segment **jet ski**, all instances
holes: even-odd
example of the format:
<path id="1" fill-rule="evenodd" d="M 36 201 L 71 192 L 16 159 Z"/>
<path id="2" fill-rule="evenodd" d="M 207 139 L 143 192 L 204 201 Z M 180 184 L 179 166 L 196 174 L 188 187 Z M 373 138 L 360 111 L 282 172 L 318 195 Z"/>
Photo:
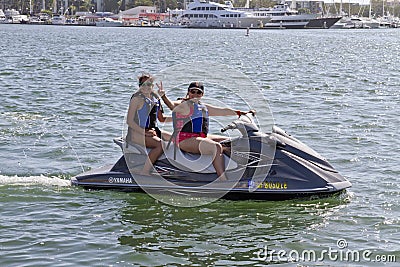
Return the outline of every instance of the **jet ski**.
<path id="1" fill-rule="evenodd" d="M 116 163 L 83 173 L 71 179 L 71 184 L 89 189 L 111 189 L 162 194 L 175 193 L 185 196 L 218 197 L 234 200 L 284 200 L 296 198 L 306 198 L 312 196 L 327 196 L 339 193 L 350 187 L 351 183 L 346 179 L 324 158 L 312 149 L 275 125 L 268 133 L 261 132 L 251 114 L 242 116 L 225 127 L 220 131 L 239 130 L 240 135 L 220 142 L 224 149 L 227 181 L 220 181 L 213 166 L 211 156 L 186 153 L 180 150 L 173 143 L 169 145 L 165 142 L 164 154 L 154 163 L 154 170 L 151 176 L 140 175 L 135 170 L 140 170 L 147 158 L 148 149 L 139 145 L 127 143 L 124 138 L 117 138 L 113 141 L 122 148 L 123 154 Z"/>

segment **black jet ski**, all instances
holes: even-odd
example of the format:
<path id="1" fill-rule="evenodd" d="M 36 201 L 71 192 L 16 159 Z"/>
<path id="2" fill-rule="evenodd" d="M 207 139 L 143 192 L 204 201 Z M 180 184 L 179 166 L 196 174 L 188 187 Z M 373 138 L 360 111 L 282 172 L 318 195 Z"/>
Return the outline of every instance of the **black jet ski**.
<path id="1" fill-rule="evenodd" d="M 127 191 L 144 191 L 154 193 L 173 193 L 185 196 L 218 196 L 228 199 L 242 200 L 246 199 L 263 200 L 281 200 L 314 196 L 322 196 L 336 194 L 351 186 L 350 182 L 341 175 L 321 156 L 316 152 L 278 127 L 273 126 L 269 134 L 261 132 L 250 115 L 244 115 L 221 130 L 223 132 L 229 129 L 237 129 L 241 132 L 241 137 L 233 137 L 220 143 L 224 146 L 227 181 L 219 181 L 212 164 L 212 157 L 181 152 L 174 144 L 168 146 L 166 141 L 164 153 L 154 165 L 154 173 L 150 176 L 139 175 L 137 171 L 141 169 L 147 157 L 146 148 L 135 144 L 127 144 L 123 138 L 117 138 L 113 141 L 121 147 L 123 154 L 115 164 L 86 172 L 72 178 L 72 184 L 89 189 L 115 189 Z"/>

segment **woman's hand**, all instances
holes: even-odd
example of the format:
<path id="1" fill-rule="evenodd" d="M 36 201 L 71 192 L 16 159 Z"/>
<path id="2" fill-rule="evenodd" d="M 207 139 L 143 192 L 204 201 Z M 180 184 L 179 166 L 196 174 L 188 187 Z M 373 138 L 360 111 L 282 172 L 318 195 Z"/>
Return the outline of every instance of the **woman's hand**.
<path id="1" fill-rule="evenodd" d="M 160 81 L 159 85 L 157 82 L 156 84 L 158 88 L 158 93 L 160 97 L 163 97 L 165 95 L 165 91 L 163 87 L 162 81 Z"/>
<path id="2" fill-rule="evenodd" d="M 251 110 L 244 112 L 246 111 L 243 111 L 237 110 L 236 113 L 238 116 L 239 118 L 241 115 L 245 115 L 249 113 L 251 113 L 254 117 L 256 112 L 255 110 Z"/>
<path id="3" fill-rule="evenodd" d="M 145 130 L 145 136 L 148 137 L 152 137 L 157 135 L 156 131 L 153 129 L 147 129 L 149 130 Z"/>
<path id="4" fill-rule="evenodd" d="M 251 113 L 254 117 L 256 113 L 256 111 L 255 110 L 250 110 L 244 113 L 245 114 Z"/>

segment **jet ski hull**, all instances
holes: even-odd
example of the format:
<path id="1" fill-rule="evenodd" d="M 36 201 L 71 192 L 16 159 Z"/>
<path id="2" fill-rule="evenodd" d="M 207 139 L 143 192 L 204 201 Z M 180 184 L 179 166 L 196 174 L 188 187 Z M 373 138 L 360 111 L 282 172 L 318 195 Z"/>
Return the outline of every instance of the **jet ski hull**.
<path id="1" fill-rule="evenodd" d="M 174 194 L 191 196 L 214 197 L 238 200 L 283 200 L 316 196 L 327 196 L 339 193 L 350 187 L 351 183 L 336 171 L 323 157 L 306 145 L 274 125 L 271 133 L 267 134 L 258 131 L 255 125 L 240 119 L 233 125 L 242 132 L 242 137 L 234 138 L 221 143 L 229 151 L 225 161 L 227 178 L 232 181 L 211 183 L 218 178 L 211 164 L 212 158 L 205 162 L 212 168 L 195 166 L 203 161 L 192 158 L 189 162 L 190 167 L 183 165 L 184 156 L 178 161 L 174 161 L 175 157 L 171 151 L 165 150 L 164 156 L 160 157 L 154 165 L 158 175 L 142 176 L 130 171 L 136 168 L 141 169 L 146 158 L 143 148 L 130 144 L 126 144 L 123 139 L 113 139 L 125 153 L 115 164 L 81 174 L 71 179 L 72 184 L 89 189 L 111 189 L 136 192 L 141 191 L 163 194 Z M 238 182 L 232 184 L 233 180 Z"/>
<path id="2" fill-rule="evenodd" d="M 342 184 L 336 184 L 331 187 L 307 189 L 303 190 L 276 190 L 258 189 L 252 192 L 247 188 L 234 188 L 221 197 L 224 199 L 233 200 L 267 200 L 272 201 L 319 197 L 327 197 L 340 194 L 342 192 L 349 186 L 346 182 Z M 189 186 L 179 186 L 179 189 L 174 187 L 166 188 L 165 187 L 149 186 L 144 185 L 143 188 L 134 182 L 130 183 L 110 183 L 109 181 L 110 177 L 102 176 L 104 177 L 98 176 L 95 181 L 88 182 L 83 179 L 76 179 L 76 177 L 71 180 L 72 184 L 82 187 L 88 190 L 116 190 L 126 192 L 144 192 L 144 188 L 149 189 L 153 191 L 156 190 L 161 194 L 167 194 L 173 192 L 182 195 L 202 197 L 213 196 L 222 192 L 222 190 L 217 188 L 204 190 L 205 189 L 199 190 Z M 131 178 L 131 176 L 124 174 L 111 176 L 112 179 L 123 179 L 128 182 Z"/>
<path id="3" fill-rule="evenodd" d="M 157 183 L 157 180 L 161 178 L 157 176 L 141 176 L 134 174 L 138 177 L 147 179 L 150 183 L 138 185 L 133 176 L 129 173 L 118 171 L 113 171 L 113 165 L 109 165 L 96 170 L 87 172 L 72 178 L 71 181 L 72 185 L 79 186 L 91 190 L 115 190 L 127 192 L 143 192 L 147 190 L 161 194 L 168 194 L 172 192 L 176 194 L 182 195 L 203 197 L 212 196 L 222 193 L 224 199 L 235 200 L 284 200 L 315 197 L 325 197 L 338 194 L 352 185 L 347 180 L 331 183 L 327 183 L 323 186 L 316 187 L 290 188 L 289 183 L 281 182 L 267 176 L 265 180 L 255 188 L 252 185 L 251 179 L 241 179 L 236 186 L 224 194 L 225 190 L 223 187 L 223 182 L 219 183 L 222 188 L 218 186 L 218 182 L 214 187 L 201 188 L 207 182 L 195 181 L 187 181 L 168 177 L 167 179 L 176 186 L 163 186 Z"/>

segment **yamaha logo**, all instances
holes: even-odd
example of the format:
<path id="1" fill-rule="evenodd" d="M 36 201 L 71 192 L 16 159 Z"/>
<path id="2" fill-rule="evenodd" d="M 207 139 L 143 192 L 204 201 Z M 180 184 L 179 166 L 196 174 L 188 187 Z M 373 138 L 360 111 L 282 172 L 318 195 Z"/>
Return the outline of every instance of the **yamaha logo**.
<path id="1" fill-rule="evenodd" d="M 133 182 L 132 183 L 132 178 L 120 177 L 110 177 L 108 180 L 109 183 L 116 184 L 132 184 Z"/>

